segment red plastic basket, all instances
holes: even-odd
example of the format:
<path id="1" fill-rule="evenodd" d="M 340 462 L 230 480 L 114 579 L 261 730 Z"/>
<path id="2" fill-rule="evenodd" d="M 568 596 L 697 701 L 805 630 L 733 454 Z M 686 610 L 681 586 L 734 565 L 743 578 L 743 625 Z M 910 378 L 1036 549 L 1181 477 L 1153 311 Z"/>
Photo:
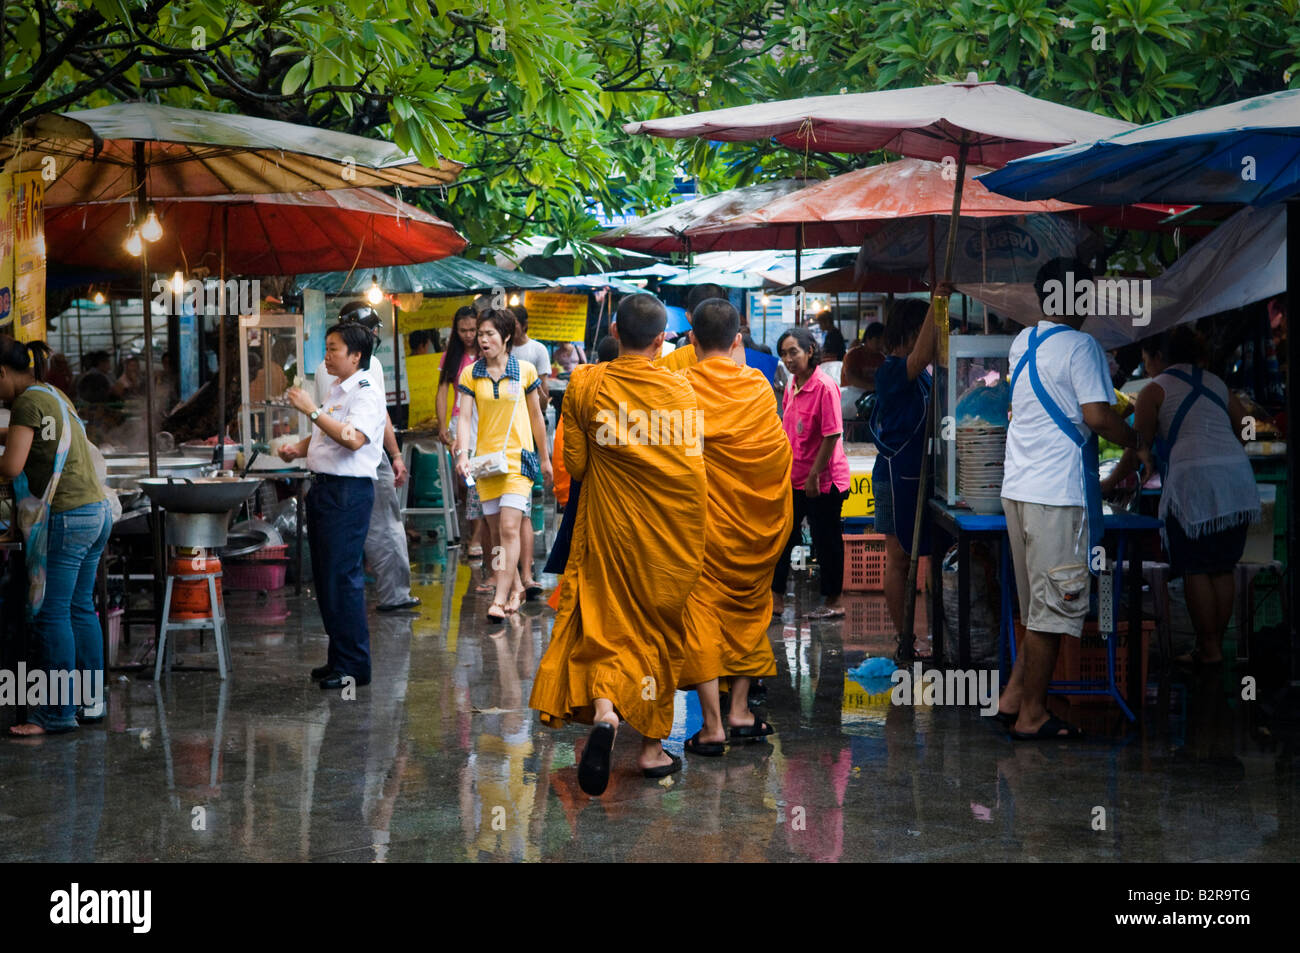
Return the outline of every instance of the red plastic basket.
<path id="1" fill-rule="evenodd" d="M 844 566 L 843 591 L 882 591 L 884 587 L 885 555 L 885 534 L 844 534 L 843 538 L 844 546 Z"/>
<path id="2" fill-rule="evenodd" d="M 288 544 L 281 545 L 268 545 L 249 554 L 238 557 L 240 561 L 265 561 L 287 559 Z"/>
<path id="3" fill-rule="evenodd" d="M 270 561 L 262 559 L 240 562 L 228 560 L 223 564 L 224 582 L 227 590 L 246 591 L 265 591 L 276 590 L 284 587 L 286 580 L 288 560 Z"/>
<path id="4" fill-rule="evenodd" d="M 1087 620 L 1080 638 L 1062 636 L 1056 665 L 1052 675 L 1052 681 L 1099 681 L 1107 679 L 1107 641 L 1101 638 L 1096 620 Z M 1116 683 L 1123 692 L 1127 686 L 1128 654 L 1128 623 L 1122 619 L 1116 637 Z M 1150 640 L 1155 631 L 1155 620 L 1142 619 L 1140 652 L 1141 684 L 1145 686 L 1148 674 Z M 1110 696 L 1068 696 L 1073 704 L 1105 704 L 1111 701 Z M 1017 620 L 1015 626 L 1018 651 L 1023 648 L 1024 626 Z M 1137 704 L 1144 703 L 1141 697 Z"/>

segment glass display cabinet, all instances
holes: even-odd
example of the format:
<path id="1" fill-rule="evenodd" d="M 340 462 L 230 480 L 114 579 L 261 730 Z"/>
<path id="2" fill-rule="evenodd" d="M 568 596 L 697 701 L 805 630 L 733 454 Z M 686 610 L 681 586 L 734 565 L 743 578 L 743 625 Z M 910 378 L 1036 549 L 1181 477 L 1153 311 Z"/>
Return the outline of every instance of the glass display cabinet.
<path id="1" fill-rule="evenodd" d="M 1014 335 L 953 334 L 948 340 L 948 366 L 937 366 L 935 388 L 939 401 L 937 415 L 940 439 L 937 444 L 936 496 L 949 506 L 955 506 L 963 502 L 959 479 L 958 457 L 963 443 L 958 437 L 958 429 L 962 424 L 959 403 L 965 408 L 976 406 L 984 409 L 1001 404 L 1002 394 L 991 400 L 981 400 L 982 397 L 994 398 L 992 389 L 983 395 L 974 392 L 980 388 L 993 388 L 1008 381 L 1010 371 L 1008 357 Z M 1006 427 L 1007 419 L 986 422 Z M 983 420 L 992 415 L 986 412 L 982 416 Z"/>
<path id="2" fill-rule="evenodd" d="M 302 314 L 263 314 L 239 316 L 241 376 L 241 435 L 246 461 L 252 459 L 254 450 L 259 451 L 251 470 L 282 469 L 301 466 L 301 460 L 288 465 L 278 457 L 277 450 L 282 444 L 297 442 L 310 434 L 310 423 L 307 417 L 292 407 L 284 395 L 294 385 L 305 386 L 304 361 L 304 320 Z"/>

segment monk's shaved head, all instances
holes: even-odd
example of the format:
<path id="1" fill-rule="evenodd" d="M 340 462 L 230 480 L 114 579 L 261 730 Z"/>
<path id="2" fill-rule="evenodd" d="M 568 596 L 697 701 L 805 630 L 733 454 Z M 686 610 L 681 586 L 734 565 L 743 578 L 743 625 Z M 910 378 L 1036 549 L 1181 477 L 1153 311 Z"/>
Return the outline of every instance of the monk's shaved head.
<path id="1" fill-rule="evenodd" d="M 692 329 L 698 348 L 707 351 L 730 351 L 740 328 L 740 317 L 738 311 L 729 301 L 719 298 L 710 298 L 698 304 L 692 315 Z"/>
<path id="2" fill-rule="evenodd" d="M 658 335 L 664 333 L 667 322 L 667 310 L 655 295 L 647 293 L 639 293 L 624 298 L 618 306 L 614 321 L 619 342 L 624 348 L 636 351 L 642 351 L 650 347 Z"/>

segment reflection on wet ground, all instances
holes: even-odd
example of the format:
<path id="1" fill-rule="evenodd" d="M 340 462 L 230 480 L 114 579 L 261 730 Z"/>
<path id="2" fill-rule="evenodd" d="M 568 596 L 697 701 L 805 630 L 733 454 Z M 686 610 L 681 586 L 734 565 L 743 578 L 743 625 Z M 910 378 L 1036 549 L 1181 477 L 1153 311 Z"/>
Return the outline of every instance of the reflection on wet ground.
<path id="1" fill-rule="evenodd" d="M 888 682 L 849 675 L 866 656 L 892 653 L 880 596 L 852 596 L 847 620 L 813 624 L 804 617 L 814 591 L 806 574 L 795 574 L 798 597 L 770 632 L 780 672 L 767 683 L 766 716 L 779 730 L 769 744 L 732 748 L 723 759 L 688 758 L 683 773 L 656 783 L 631 770 L 637 737 L 625 728 L 616 742 L 616 773 L 605 796 L 593 800 L 580 793 L 575 772 L 587 730 L 544 730 L 525 705 L 554 614 L 539 603 L 505 627 L 488 627 L 469 567 L 430 549 L 418 593 L 425 602 L 418 616 L 371 616 L 374 681 L 351 701 L 320 691 L 306 675 L 326 654 L 315 603 L 308 595 L 229 593 L 236 673 L 224 686 L 212 672 L 172 673 L 162 683 L 114 674 L 107 723 L 31 744 L 0 741 L 0 857 L 5 860 L 688 861 L 1293 860 L 1298 853 L 1296 727 L 1263 724 L 1257 707 L 1240 702 L 1234 672 L 1179 675 L 1152 690 L 1143 724 L 1128 730 L 1112 706 L 1074 707 L 1067 713 L 1096 739 L 1086 744 L 1014 745 L 974 708 L 891 705 Z M 695 696 L 678 693 L 670 749 L 675 753 L 701 723 Z M 199 661 L 197 642 L 181 642 L 180 655 Z"/>

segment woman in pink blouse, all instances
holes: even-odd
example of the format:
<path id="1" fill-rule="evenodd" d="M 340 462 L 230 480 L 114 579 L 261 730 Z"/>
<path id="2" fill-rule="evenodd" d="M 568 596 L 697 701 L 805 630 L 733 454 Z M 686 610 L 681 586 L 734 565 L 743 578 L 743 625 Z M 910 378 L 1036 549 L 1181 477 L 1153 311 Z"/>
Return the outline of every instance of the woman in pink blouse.
<path id="1" fill-rule="evenodd" d="M 792 547 L 801 540 L 802 522 L 807 518 L 820 569 L 820 590 L 826 602 L 809 615 L 815 619 L 837 618 L 845 615 L 840 603 L 844 570 L 841 509 L 849 494 L 851 480 L 848 462 L 841 441 L 843 427 L 840 390 L 819 367 L 818 344 L 807 328 L 797 326 L 785 332 L 778 341 L 778 353 L 792 379 L 784 392 L 783 426 L 792 446 L 793 458 L 791 478 L 794 510 L 794 526 L 782 558 L 776 565 L 772 587 L 774 618 L 782 614 Z"/>

